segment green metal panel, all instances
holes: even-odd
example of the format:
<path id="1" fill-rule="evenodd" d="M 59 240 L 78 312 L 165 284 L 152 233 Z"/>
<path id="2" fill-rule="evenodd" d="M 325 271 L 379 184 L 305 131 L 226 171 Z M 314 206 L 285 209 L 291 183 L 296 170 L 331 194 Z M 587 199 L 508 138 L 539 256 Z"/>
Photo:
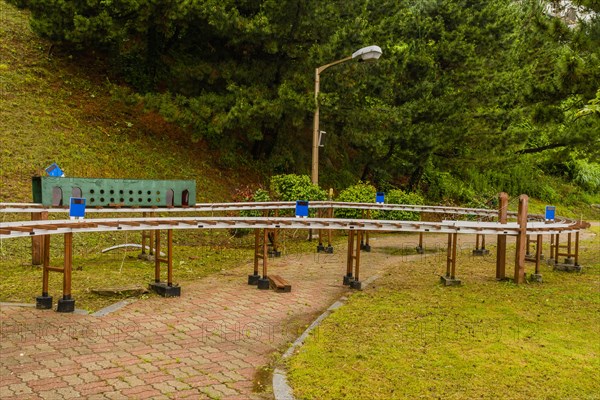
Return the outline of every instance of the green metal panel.
<path id="1" fill-rule="evenodd" d="M 32 177 L 32 183 L 33 201 L 47 206 L 58 205 L 58 201 L 62 201 L 62 205 L 68 205 L 74 189 L 81 189 L 81 197 L 86 198 L 88 207 L 100 206 L 105 207 L 117 205 L 142 207 L 161 206 L 173 206 L 178 207 L 196 204 L 196 184 L 194 180 L 151 180 L 129 179 L 105 179 L 65 177 Z"/>

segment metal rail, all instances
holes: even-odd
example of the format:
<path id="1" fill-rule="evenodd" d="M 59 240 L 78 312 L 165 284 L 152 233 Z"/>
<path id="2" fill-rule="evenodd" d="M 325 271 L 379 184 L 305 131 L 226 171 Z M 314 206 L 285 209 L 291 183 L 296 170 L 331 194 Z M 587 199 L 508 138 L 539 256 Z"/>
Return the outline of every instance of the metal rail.
<path id="1" fill-rule="evenodd" d="M 203 212 L 244 211 L 261 210 L 290 210 L 295 208 L 296 202 L 237 202 L 235 203 L 198 203 L 192 206 L 182 207 L 86 207 L 86 213 L 129 213 L 152 212 L 180 213 Z M 353 209 L 383 211 L 405 211 L 423 213 L 429 213 L 463 215 L 470 215 L 484 217 L 497 217 L 498 210 L 486 209 L 420 205 L 391 204 L 359 203 L 324 201 L 314 201 L 309 203 L 311 208 L 320 209 L 328 208 L 339 209 Z M 68 206 L 59 207 L 45 206 L 35 203 L 0 203 L 0 213 L 28 213 L 45 211 L 51 213 L 65 213 L 69 210 Z M 516 212 L 509 212 L 510 217 L 516 217 Z"/>
<path id="2" fill-rule="evenodd" d="M 410 221 L 357 220 L 329 218 L 246 217 L 181 217 L 176 219 L 168 217 L 146 217 L 144 218 L 120 218 L 94 219 L 81 221 L 61 220 L 24 221 L 0 223 L 0 239 L 70 233 L 151 230 L 174 229 L 225 229 L 238 228 L 261 229 L 323 229 L 403 232 L 455 233 L 476 234 L 516 235 L 520 232 L 518 223 L 508 223 L 504 224 L 491 222 L 450 221 L 434 222 Z M 554 234 L 566 231 L 576 231 L 585 227 L 578 224 L 568 224 L 562 223 L 548 224 L 530 221 L 527 225 L 527 234 L 543 233 Z"/>

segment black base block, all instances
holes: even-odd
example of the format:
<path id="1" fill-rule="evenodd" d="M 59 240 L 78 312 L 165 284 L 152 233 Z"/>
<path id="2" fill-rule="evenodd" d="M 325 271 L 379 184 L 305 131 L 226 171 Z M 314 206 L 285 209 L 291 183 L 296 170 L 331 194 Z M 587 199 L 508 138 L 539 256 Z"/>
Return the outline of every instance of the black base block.
<path id="1" fill-rule="evenodd" d="M 158 294 L 163 297 L 181 297 L 181 287 L 178 285 L 174 285 L 170 286 L 165 282 L 154 282 L 149 285 L 150 289 Z"/>
<path id="2" fill-rule="evenodd" d="M 490 254 L 490 251 L 487 249 L 482 248 L 480 249 L 474 249 L 472 252 L 473 255 L 476 256 L 485 256 Z"/>
<path id="3" fill-rule="evenodd" d="M 343 285 L 345 285 L 347 286 L 351 284 L 354 280 L 355 279 L 351 276 L 353 275 L 345 275 L 343 278 Z"/>
<path id="4" fill-rule="evenodd" d="M 418 254 L 422 254 L 424 253 L 424 249 L 422 247 L 418 246 L 416 247 L 415 248 L 415 249 L 417 253 Z"/>
<path id="5" fill-rule="evenodd" d="M 446 286 L 458 286 L 461 284 L 461 280 L 460 279 L 452 278 L 448 276 L 441 276 L 440 279 L 441 283 L 442 283 Z"/>
<path id="6" fill-rule="evenodd" d="M 257 275 L 248 275 L 248 284 L 251 285 L 257 285 L 259 280 L 260 280 L 260 275 L 256 274 Z"/>
<path id="7" fill-rule="evenodd" d="M 316 252 L 318 253 L 325 252 L 325 246 L 324 248 L 323 244 L 318 244 L 316 248 Z"/>
<path id="8" fill-rule="evenodd" d="M 555 263 L 553 266 L 553 270 L 557 271 L 574 272 L 581 272 L 582 270 L 582 266 L 580 265 L 561 263 Z"/>
<path id="9" fill-rule="evenodd" d="M 537 282 L 541 283 L 543 282 L 541 274 L 531 274 L 529 280 L 533 282 Z"/>
<path id="10" fill-rule="evenodd" d="M 329 254 L 333 254 L 334 252 L 334 250 L 333 246 L 329 245 L 326 247 L 325 248 L 325 253 Z"/>
<path id="11" fill-rule="evenodd" d="M 360 281 L 353 280 L 350 284 L 351 289 L 362 290 L 362 282 Z"/>
<path id="12" fill-rule="evenodd" d="M 57 308 L 57 312 L 67 313 L 76 311 L 75 310 L 75 300 L 73 299 L 59 299 L 58 302 Z"/>
<path id="13" fill-rule="evenodd" d="M 141 253 L 138 255 L 138 259 L 146 261 L 155 261 L 155 256 L 147 253 Z"/>
<path id="14" fill-rule="evenodd" d="M 260 278 L 257 283 L 258 289 L 262 290 L 266 290 L 270 289 L 270 282 L 268 278 Z"/>
<path id="15" fill-rule="evenodd" d="M 52 309 L 53 303 L 53 297 L 51 296 L 40 296 L 36 297 L 36 308 L 39 309 Z"/>
<path id="16" fill-rule="evenodd" d="M 269 250 L 267 254 L 269 255 L 267 256 L 273 258 L 280 257 L 281 257 L 281 251 Z"/>
<path id="17" fill-rule="evenodd" d="M 361 250 L 366 252 L 370 252 L 371 250 L 371 246 L 368 244 L 361 244 Z"/>

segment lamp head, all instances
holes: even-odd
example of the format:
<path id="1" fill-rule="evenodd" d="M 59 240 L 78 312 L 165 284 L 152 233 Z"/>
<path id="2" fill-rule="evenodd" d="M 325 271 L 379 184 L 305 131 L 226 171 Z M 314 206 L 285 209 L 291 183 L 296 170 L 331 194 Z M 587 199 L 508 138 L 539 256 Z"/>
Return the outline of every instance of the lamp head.
<path id="1" fill-rule="evenodd" d="M 374 45 L 372 46 L 365 47 L 356 51 L 352 54 L 352 58 L 359 58 L 359 61 L 377 60 L 382 54 L 382 49 L 378 46 Z"/>

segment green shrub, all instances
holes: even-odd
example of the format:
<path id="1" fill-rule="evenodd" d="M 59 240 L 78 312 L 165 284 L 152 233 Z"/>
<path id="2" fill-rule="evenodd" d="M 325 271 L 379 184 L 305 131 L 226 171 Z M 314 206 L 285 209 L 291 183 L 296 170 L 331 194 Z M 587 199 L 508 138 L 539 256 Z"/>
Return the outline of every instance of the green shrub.
<path id="1" fill-rule="evenodd" d="M 376 189 L 372 184 L 360 182 L 357 184 L 349 187 L 341 191 L 336 201 L 345 202 L 372 203 L 375 203 L 376 193 Z M 339 209 L 335 211 L 335 216 L 338 218 L 342 218 L 355 219 L 362 218 L 362 210 L 344 209 Z M 371 218 L 375 219 L 379 216 L 379 212 L 375 212 L 371 211 Z"/>
<path id="2" fill-rule="evenodd" d="M 576 160 L 571 163 L 572 174 L 574 182 L 586 191 L 593 193 L 600 193 L 600 164 L 586 161 L 587 160 Z"/>
<path id="3" fill-rule="evenodd" d="M 416 193 L 407 193 L 399 189 L 394 189 L 385 194 L 385 204 L 393 204 L 416 205 L 424 204 L 424 200 L 422 196 Z M 420 219 L 420 213 L 407 211 L 381 211 L 378 219 L 389 220 L 416 221 Z"/>
<path id="4" fill-rule="evenodd" d="M 285 174 L 287 175 L 277 175 L 272 177 L 270 183 L 271 192 L 272 192 L 275 199 L 282 201 L 295 201 L 299 200 L 318 201 L 322 201 L 327 199 L 326 191 L 322 190 L 318 186 L 313 184 L 307 175 Z"/>

